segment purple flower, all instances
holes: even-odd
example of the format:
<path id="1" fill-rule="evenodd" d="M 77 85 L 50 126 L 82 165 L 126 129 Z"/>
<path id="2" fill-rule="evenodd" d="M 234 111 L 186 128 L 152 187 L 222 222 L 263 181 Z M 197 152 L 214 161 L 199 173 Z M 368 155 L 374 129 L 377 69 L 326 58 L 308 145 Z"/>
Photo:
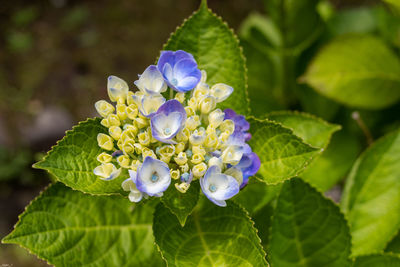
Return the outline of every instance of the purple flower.
<path id="1" fill-rule="evenodd" d="M 239 131 L 245 133 L 249 130 L 250 126 L 250 124 L 248 123 L 243 115 L 240 115 L 236 114 L 236 112 L 231 109 L 226 109 L 224 110 L 225 116 L 224 120 L 228 119 L 232 120 L 234 122 L 235 126 L 235 131 Z M 249 136 L 245 136 L 246 140 L 248 137 Z M 250 137 L 251 139 L 251 134 Z"/>
<path id="2" fill-rule="evenodd" d="M 243 182 L 239 188 L 243 188 L 246 184 L 247 185 L 249 177 L 255 175 L 258 171 L 260 167 L 261 163 L 259 158 L 256 153 L 252 152 L 243 155 L 240 161 L 235 167 L 241 170 L 243 175 Z"/>
<path id="3" fill-rule="evenodd" d="M 208 199 L 217 205 L 223 207 L 227 206 L 225 200 L 226 200 L 231 198 L 239 192 L 239 185 L 236 179 L 229 175 L 221 173 L 221 169 L 217 166 L 210 166 L 205 175 L 200 180 L 201 189 Z"/>
<path id="4" fill-rule="evenodd" d="M 172 140 L 176 135 L 184 126 L 187 117 L 186 112 L 181 103 L 174 99 L 168 101 L 161 105 L 155 114 L 150 120 L 152 134 L 154 138 L 164 143 L 175 144 L 177 143 Z"/>
<path id="5" fill-rule="evenodd" d="M 162 194 L 168 187 L 170 185 L 171 179 L 170 171 L 167 164 L 165 162 L 155 159 L 151 157 L 147 156 L 144 160 L 143 164 L 138 168 L 136 177 L 131 177 L 136 186 L 139 191 L 145 193 L 150 196 L 162 196 Z M 135 172 L 131 172 L 132 174 Z"/>
<path id="6" fill-rule="evenodd" d="M 182 50 L 176 51 L 162 51 L 157 65 L 158 69 L 162 74 L 164 79 L 170 87 L 179 92 L 186 92 L 192 90 L 200 82 L 201 76 L 201 72 L 198 68 L 196 61 L 192 55 Z"/>

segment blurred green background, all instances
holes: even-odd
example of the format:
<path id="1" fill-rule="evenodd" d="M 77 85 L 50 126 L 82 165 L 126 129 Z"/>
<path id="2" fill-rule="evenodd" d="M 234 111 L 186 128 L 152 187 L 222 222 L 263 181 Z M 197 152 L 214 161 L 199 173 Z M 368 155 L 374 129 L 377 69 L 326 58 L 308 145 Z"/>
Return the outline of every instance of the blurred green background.
<path id="1" fill-rule="evenodd" d="M 106 78 L 113 73 L 132 84 L 138 74 L 154 61 L 171 32 L 199 6 L 199 0 L 70 1 L 66 0 L 28 1 L 2 1 L 0 8 L 0 238 L 9 233 L 26 205 L 52 180 L 45 172 L 32 169 L 31 164 L 39 159 L 77 122 L 96 115 L 93 104 L 98 100 L 106 97 Z M 284 109 L 300 109 L 339 123 L 349 124 L 349 129 L 357 128 L 355 136 L 363 142 L 362 132 L 354 121 L 336 118 L 349 118 L 352 111 L 318 95 L 310 89 L 305 88 L 300 96 L 289 89 L 297 86 L 298 75 L 302 73 L 310 59 L 322 43 L 333 35 L 338 35 L 350 31 L 379 33 L 395 46 L 400 47 L 400 31 L 393 25 L 391 12 L 378 1 L 335 0 L 318 3 L 318 11 L 323 19 L 315 28 L 321 31 L 296 61 L 295 72 L 291 78 L 284 77 L 279 90 L 274 87 L 276 75 L 269 75 L 274 71 L 266 58 L 261 60 L 253 46 L 258 43 L 247 38 L 255 36 L 248 21 L 257 21 L 257 17 L 274 15 L 264 8 L 267 0 L 209 0 L 208 6 L 226 21 L 240 35 L 249 64 L 249 90 L 265 93 L 264 102 L 253 102 L 260 116 L 269 111 Z M 19 247 L 0 245 L 0 265 L 5 264 L 16 266 L 46 266 L 46 264 Z M 383 127 L 372 127 L 378 136 L 393 126 L 381 120 L 388 112 L 393 115 L 400 114 L 398 105 L 373 116 L 367 116 L 366 124 L 373 125 L 377 120 Z M 383 24 L 388 19 L 391 23 Z M 265 40 L 264 45 L 272 40 Z"/>

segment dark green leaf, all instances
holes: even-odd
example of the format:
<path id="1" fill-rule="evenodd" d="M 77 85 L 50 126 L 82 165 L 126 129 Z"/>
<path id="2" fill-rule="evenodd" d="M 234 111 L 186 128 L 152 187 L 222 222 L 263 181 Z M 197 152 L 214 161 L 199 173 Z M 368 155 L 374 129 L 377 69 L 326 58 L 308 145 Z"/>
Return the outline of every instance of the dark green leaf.
<path id="1" fill-rule="evenodd" d="M 167 208 L 174 214 L 176 215 L 178 219 L 182 226 L 184 226 L 187 218 L 190 214 L 196 205 L 198 201 L 199 197 L 199 193 L 200 187 L 198 182 L 194 180 L 191 184 L 187 192 L 183 193 L 179 192 L 175 187 L 173 183 L 172 183 L 162 197 L 162 201 Z"/>
<path id="2" fill-rule="evenodd" d="M 345 219 L 339 208 L 331 201 L 325 198 L 313 188 L 298 178 L 285 182 L 279 195 L 272 222 L 269 247 L 269 258 L 272 266 L 282 267 L 291 266 L 295 267 L 308 266 L 320 266 L 341 267 L 352 266 L 349 259 L 351 244 L 349 230 Z"/>

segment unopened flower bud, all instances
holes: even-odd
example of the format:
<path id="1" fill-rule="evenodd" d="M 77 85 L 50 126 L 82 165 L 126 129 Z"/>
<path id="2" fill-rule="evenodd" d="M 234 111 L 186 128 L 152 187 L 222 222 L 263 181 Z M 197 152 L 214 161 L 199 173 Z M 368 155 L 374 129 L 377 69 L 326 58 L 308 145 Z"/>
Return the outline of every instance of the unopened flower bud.
<path id="1" fill-rule="evenodd" d="M 134 104 L 130 104 L 126 109 L 126 113 L 128 118 L 132 120 L 134 120 L 137 116 L 139 111 L 138 110 L 137 106 Z"/>
<path id="2" fill-rule="evenodd" d="M 192 170 L 194 176 L 198 178 L 202 177 L 205 173 L 207 169 L 207 165 L 203 162 L 202 163 L 195 165 Z"/>
<path id="3" fill-rule="evenodd" d="M 233 90 L 233 88 L 232 87 L 222 83 L 218 83 L 214 85 L 213 85 L 210 90 L 210 94 L 215 97 L 217 103 L 221 102 L 225 100 L 232 94 Z"/>
<path id="4" fill-rule="evenodd" d="M 104 100 L 99 100 L 101 101 L 97 101 L 95 104 L 96 111 L 98 112 L 100 116 L 104 117 L 104 118 L 108 116 L 108 115 L 113 113 L 115 109 L 111 104 Z"/>
<path id="5" fill-rule="evenodd" d="M 179 169 L 177 170 L 170 169 L 172 170 L 170 170 L 171 178 L 176 180 L 180 178 L 180 173 Z"/>
<path id="6" fill-rule="evenodd" d="M 101 133 L 100 132 L 97 136 L 97 140 L 99 147 L 100 147 L 106 150 L 112 150 L 114 147 L 113 139 L 109 136 L 105 134 Z"/>
<path id="7" fill-rule="evenodd" d="M 180 152 L 174 159 L 177 164 L 179 165 L 183 165 L 187 163 L 187 156 L 185 152 Z"/>
<path id="8" fill-rule="evenodd" d="M 221 159 L 222 158 L 215 157 L 213 157 L 209 159 L 208 164 L 209 167 L 214 166 L 218 166 L 221 170 L 223 166 L 223 163 Z"/>
<path id="9" fill-rule="evenodd" d="M 225 120 L 221 123 L 219 127 L 222 132 L 227 132 L 231 135 L 234 131 L 235 129 L 235 125 L 233 121 L 228 119 L 226 120 Z"/>
<path id="10" fill-rule="evenodd" d="M 116 107 L 117 115 L 121 121 L 125 120 L 127 118 L 127 114 L 126 112 L 127 106 L 124 104 L 117 104 Z"/>
<path id="11" fill-rule="evenodd" d="M 119 140 L 121 136 L 122 132 L 122 129 L 120 127 L 116 126 L 111 126 L 109 129 L 109 133 L 111 137 L 115 140 Z"/>
<path id="12" fill-rule="evenodd" d="M 120 166 L 124 168 L 129 168 L 130 166 L 130 160 L 129 156 L 125 155 L 120 155 L 122 156 L 117 157 L 117 161 Z"/>
<path id="13" fill-rule="evenodd" d="M 202 154 L 198 153 L 197 153 L 193 155 L 191 161 L 194 164 L 198 164 L 204 161 L 204 156 Z"/>
<path id="14" fill-rule="evenodd" d="M 216 101 L 214 97 L 212 96 L 206 96 L 202 98 L 199 104 L 199 108 L 200 110 L 203 114 L 207 114 L 213 110 L 216 106 Z"/>
<path id="15" fill-rule="evenodd" d="M 210 113 L 208 117 L 209 123 L 209 125 L 214 126 L 212 127 L 216 128 L 224 121 L 225 113 L 220 110 L 221 109 L 216 109 Z"/>
<path id="16" fill-rule="evenodd" d="M 181 103 L 183 103 L 185 99 L 185 93 L 178 93 L 175 95 L 175 99 L 179 101 Z"/>
<path id="17" fill-rule="evenodd" d="M 109 76 L 108 79 L 107 90 L 108 88 L 108 94 L 111 101 L 115 102 L 119 99 L 125 100 L 128 94 L 129 89 L 127 83 L 123 80 L 115 76 Z"/>
<path id="18" fill-rule="evenodd" d="M 102 163 L 107 163 L 111 162 L 112 158 L 112 156 L 111 155 L 104 152 L 102 152 L 102 153 L 98 155 L 97 160 Z"/>

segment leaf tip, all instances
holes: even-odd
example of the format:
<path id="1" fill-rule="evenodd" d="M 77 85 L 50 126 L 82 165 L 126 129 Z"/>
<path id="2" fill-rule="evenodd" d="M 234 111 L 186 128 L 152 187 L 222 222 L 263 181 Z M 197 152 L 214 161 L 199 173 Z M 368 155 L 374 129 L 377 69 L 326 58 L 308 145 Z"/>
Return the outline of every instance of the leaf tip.
<path id="1" fill-rule="evenodd" d="M 206 8 L 207 10 L 208 7 L 207 0 L 201 0 L 200 9 L 202 8 Z"/>

